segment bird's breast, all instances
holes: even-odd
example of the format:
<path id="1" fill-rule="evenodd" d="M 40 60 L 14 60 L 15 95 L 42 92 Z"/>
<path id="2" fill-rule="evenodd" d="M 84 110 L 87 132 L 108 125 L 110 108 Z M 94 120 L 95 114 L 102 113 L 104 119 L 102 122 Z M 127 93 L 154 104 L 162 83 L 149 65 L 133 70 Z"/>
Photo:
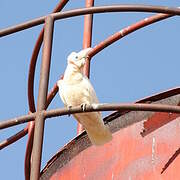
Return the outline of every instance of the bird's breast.
<path id="1" fill-rule="evenodd" d="M 63 90 L 63 94 L 65 99 L 68 106 L 77 106 L 82 104 L 83 102 L 84 104 L 84 99 L 87 98 L 88 94 L 87 89 L 82 82 L 78 82 L 80 83 L 70 84 L 65 84 Z"/>

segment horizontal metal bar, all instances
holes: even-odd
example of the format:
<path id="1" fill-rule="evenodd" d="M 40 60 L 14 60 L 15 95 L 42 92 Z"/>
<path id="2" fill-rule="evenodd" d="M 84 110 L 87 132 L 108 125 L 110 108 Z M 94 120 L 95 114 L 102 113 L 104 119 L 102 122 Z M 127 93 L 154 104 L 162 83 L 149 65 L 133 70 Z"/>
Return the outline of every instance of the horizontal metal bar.
<path id="1" fill-rule="evenodd" d="M 50 14 L 55 18 L 55 20 L 67 18 L 77 16 L 88 14 L 96 13 L 100 13 L 119 12 L 145 12 L 158 13 L 162 13 L 176 15 L 180 15 L 180 8 L 173 8 L 165 6 L 160 6 L 140 5 L 133 5 L 127 4 L 129 5 L 120 5 L 104 6 L 94 7 L 77 9 L 73 10 L 66 11 L 64 12 L 54 13 Z M 37 25 L 44 23 L 45 19 L 48 16 L 44 16 L 37 18 L 17 25 L 0 30 L 0 37 L 8 35 L 25 29 L 30 28 Z"/>
<path id="2" fill-rule="evenodd" d="M 35 118 L 36 114 L 37 113 L 33 113 L 31 114 L 25 115 L 18 117 L 13 118 L 8 120 L 1 121 L 0 124 L 0 129 L 2 129 L 17 125 L 25 123 L 31 121 Z"/>
<path id="3" fill-rule="evenodd" d="M 58 116 L 68 115 L 70 114 L 87 112 L 102 111 L 116 111 L 114 110 L 123 111 L 125 110 L 130 111 L 144 111 L 161 112 L 180 113 L 180 106 L 171 105 L 157 104 L 149 104 L 139 103 L 131 104 L 133 103 L 117 104 L 112 104 L 105 103 L 101 104 L 98 104 L 86 105 L 86 109 L 83 111 L 81 107 L 82 106 L 79 106 L 73 107 L 69 109 L 65 108 L 60 108 L 52 110 L 44 111 L 40 112 L 43 113 L 46 118 L 50 118 Z M 2 129 L 20 124 L 34 120 L 35 114 L 34 112 L 33 114 L 22 116 L 15 118 L 3 121 L 0 124 L 0 129 Z"/>
<path id="4" fill-rule="evenodd" d="M 11 144 L 25 136 L 28 132 L 28 128 L 26 127 L 17 133 L 4 140 L 1 142 L 0 143 L 0 150 L 1 150 Z"/>

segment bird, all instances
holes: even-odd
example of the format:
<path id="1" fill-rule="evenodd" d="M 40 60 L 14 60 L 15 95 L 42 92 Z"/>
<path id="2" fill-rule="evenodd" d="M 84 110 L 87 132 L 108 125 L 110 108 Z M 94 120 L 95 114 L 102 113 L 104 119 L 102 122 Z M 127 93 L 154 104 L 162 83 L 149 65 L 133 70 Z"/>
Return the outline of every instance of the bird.
<path id="1" fill-rule="evenodd" d="M 63 79 L 61 79 L 57 81 L 57 85 L 59 89 L 59 94 L 62 101 L 67 108 L 70 108 L 74 106 L 79 106 L 80 104 L 83 108 L 87 105 L 96 104 L 100 103 L 99 102 L 94 89 L 90 81 L 83 73 L 83 68 L 85 64 L 85 62 L 89 52 L 93 49 L 91 48 L 86 48 L 77 53 L 78 52 L 71 52 L 67 58 L 67 67 L 66 67 Z M 103 145 L 108 142 L 112 141 L 112 135 L 109 129 L 104 124 L 102 117 L 101 112 L 84 112 L 82 113 L 77 113 L 73 114 L 74 118 L 84 127 L 92 144 L 98 146 Z"/>

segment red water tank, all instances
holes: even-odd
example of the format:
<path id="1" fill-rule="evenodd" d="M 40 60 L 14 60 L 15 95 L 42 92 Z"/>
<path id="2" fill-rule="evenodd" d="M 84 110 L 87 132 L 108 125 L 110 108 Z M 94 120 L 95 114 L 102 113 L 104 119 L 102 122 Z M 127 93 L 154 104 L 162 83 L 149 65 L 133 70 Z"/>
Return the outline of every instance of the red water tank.
<path id="1" fill-rule="evenodd" d="M 41 179 L 48 179 L 55 180 L 59 179 L 68 180 L 74 179 L 105 180 L 113 179 L 122 180 L 140 180 L 149 179 L 154 180 L 158 179 L 169 180 L 180 180 L 180 172 L 177 171 L 180 169 L 180 156 L 173 156 L 173 154 L 178 154 L 180 150 L 176 151 L 180 148 L 180 125 L 178 115 L 174 116 L 174 120 L 168 123 L 162 127 L 144 137 L 139 133 L 143 131 L 144 125 L 143 121 L 134 124 L 126 128 L 120 129 L 124 126 L 122 122 L 131 122 L 140 120 L 143 116 L 152 116 L 152 115 L 145 112 L 127 112 L 109 120 L 108 125 L 113 133 L 113 140 L 103 146 L 98 147 L 96 146 L 92 146 L 85 132 L 79 135 L 57 153 L 48 163 L 41 173 Z M 157 101 L 157 98 L 154 98 L 157 102 L 171 104 L 177 103 L 180 99 L 180 95 L 176 95 Z M 164 117 L 164 120 L 172 119 L 172 113 L 157 113 L 153 115 L 157 122 Z M 171 162 L 169 166 L 163 174 L 160 173 L 167 162 Z M 153 99 L 151 96 L 149 100 Z"/>

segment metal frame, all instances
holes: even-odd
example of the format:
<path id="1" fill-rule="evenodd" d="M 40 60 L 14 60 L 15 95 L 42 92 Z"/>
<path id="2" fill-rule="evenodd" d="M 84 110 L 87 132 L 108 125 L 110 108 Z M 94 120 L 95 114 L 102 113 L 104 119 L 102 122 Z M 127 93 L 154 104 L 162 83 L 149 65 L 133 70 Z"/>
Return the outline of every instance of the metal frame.
<path id="1" fill-rule="evenodd" d="M 106 47 L 110 45 L 125 36 L 141 28 L 151 24 L 176 15 L 180 15 L 180 8 L 172 8 L 160 6 L 134 5 L 118 5 L 108 6 L 92 7 L 94 4 L 94 0 L 86 0 L 86 8 L 71 10 L 63 12 L 59 12 L 68 2 L 68 0 L 61 0 L 60 2 L 54 10 L 52 14 L 45 16 L 14 26 L 0 30 L 0 37 L 2 37 L 44 23 L 44 27 L 40 33 L 37 41 L 35 45 L 30 64 L 28 80 L 28 90 L 29 110 L 29 114 L 24 116 L 19 117 L 0 122 L 0 129 L 7 128 L 22 123 L 29 122 L 26 128 L 1 143 L 0 144 L 0 150 L 18 140 L 27 134 L 29 135 L 27 145 L 25 160 L 25 178 L 36 180 L 40 178 L 40 170 L 42 150 L 44 126 L 44 120 L 47 118 L 84 111 L 79 107 L 74 107 L 70 110 L 63 108 L 46 111 L 47 107 L 55 96 L 58 90 L 56 83 L 49 93 L 47 92 L 48 86 L 52 46 L 54 21 L 75 16 L 85 15 L 84 31 L 83 48 L 91 47 L 92 32 L 93 14 L 96 13 L 121 12 L 149 12 L 160 13 L 142 20 L 119 31 L 97 45 L 93 49 L 89 54 L 85 67 L 84 72 L 86 76 L 90 77 L 90 62 L 91 58 Z M 87 106 L 85 111 L 89 112 L 94 111 L 102 111 L 119 110 L 105 119 L 106 122 L 109 119 L 114 119 L 130 111 L 144 111 L 163 112 L 180 113 L 180 107 L 178 106 L 155 104 L 144 104 L 150 101 L 154 101 L 166 98 L 180 93 L 180 88 L 176 88 L 163 93 L 142 100 L 134 104 L 100 104 Z M 43 42 L 43 50 L 39 88 L 39 92 L 37 105 L 37 109 L 36 111 L 33 91 L 34 87 L 34 78 L 37 59 L 42 42 Z M 159 127 L 154 127 L 151 129 L 151 123 L 150 122 L 146 130 L 149 128 L 153 131 Z M 78 129 L 78 133 L 82 132 L 82 128 L 79 124 Z M 161 126 L 168 122 L 161 122 Z M 32 156 L 32 166 L 30 161 Z"/>

